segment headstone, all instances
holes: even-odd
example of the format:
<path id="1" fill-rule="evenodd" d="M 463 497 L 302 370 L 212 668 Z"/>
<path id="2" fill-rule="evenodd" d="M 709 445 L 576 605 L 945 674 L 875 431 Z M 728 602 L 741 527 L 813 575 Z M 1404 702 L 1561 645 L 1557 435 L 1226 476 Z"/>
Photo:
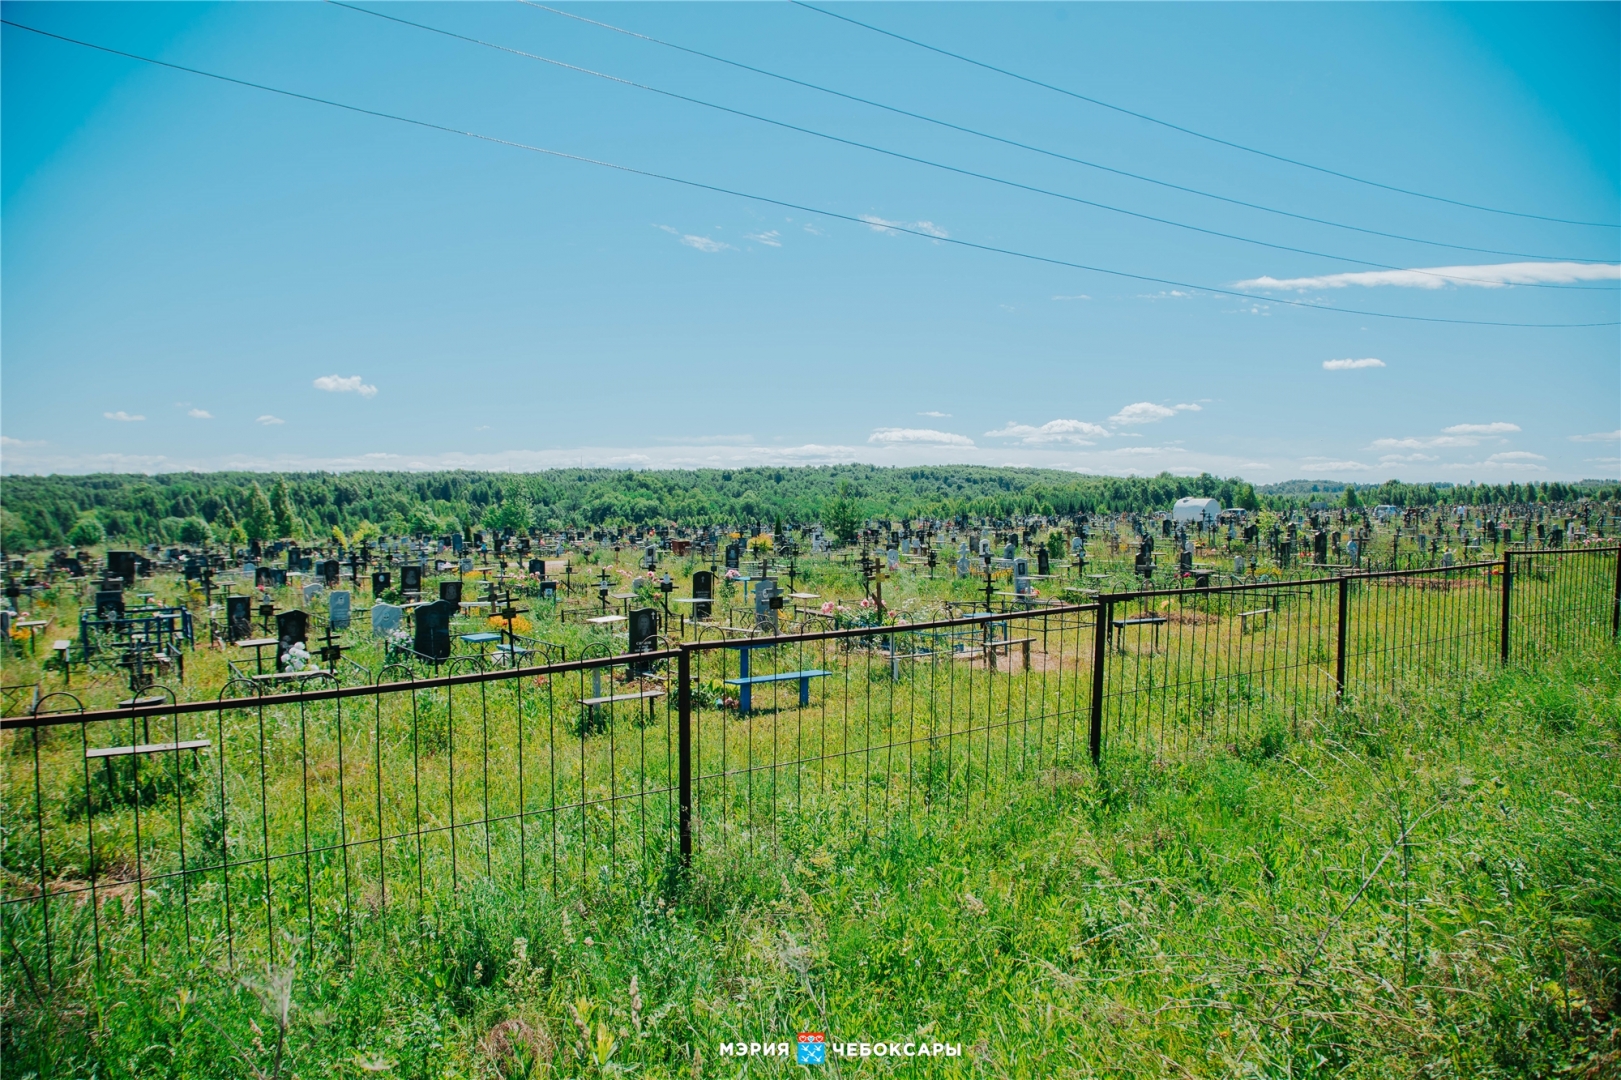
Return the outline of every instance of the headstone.
<path id="1" fill-rule="evenodd" d="M 965 553 L 959 555 L 956 568 L 959 577 L 965 577 L 969 576 L 970 568 L 970 563 L 969 556 Z"/>
<path id="2" fill-rule="evenodd" d="M 458 580 L 444 580 L 439 583 L 439 594 L 440 600 L 455 605 L 460 605 L 462 598 L 463 583 Z"/>
<path id="3" fill-rule="evenodd" d="M 310 603 L 322 590 L 322 585 L 318 582 L 313 581 L 305 584 L 302 588 L 302 595 L 305 603 Z"/>
<path id="4" fill-rule="evenodd" d="M 1242 556 L 1234 558 L 1234 564 L 1233 573 L 1241 577 L 1245 572 L 1245 560 Z"/>
<path id="5" fill-rule="evenodd" d="M 783 598 L 774 579 L 766 578 L 760 580 L 755 587 L 755 612 L 757 629 L 770 634 L 777 634 L 779 624 L 778 613 L 783 605 Z"/>
<path id="6" fill-rule="evenodd" d="M 888 570 L 895 571 L 899 568 L 900 555 L 896 548 L 892 547 L 886 550 L 886 561 Z"/>
<path id="7" fill-rule="evenodd" d="M 1051 571 L 1050 556 L 1048 551 L 1045 547 L 1038 547 L 1037 552 L 1037 574 L 1043 576 L 1049 576 Z"/>
<path id="8" fill-rule="evenodd" d="M 231 642 L 252 636 L 252 598 L 246 595 L 226 597 L 226 633 L 227 641 Z"/>
<path id="9" fill-rule="evenodd" d="M 713 596 L 713 574 L 707 570 L 696 570 L 692 577 L 692 597 L 696 600 L 710 600 Z M 708 603 L 698 603 L 693 605 L 693 618 L 700 621 L 709 619 L 712 614 L 712 605 Z"/>
<path id="10" fill-rule="evenodd" d="M 378 601 L 371 607 L 371 635 L 373 639 L 383 638 L 399 629 L 402 621 L 404 609 L 400 606 Z"/>
<path id="11" fill-rule="evenodd" d="M 528 559 L 527 568 L 527 572 L 531 574 L 540 574 L 543 578 L 546 574 L 546 565 L 545 560 L 536 558 Z"/>
<path id="12" fill-rule="evenodd" d="M 422 582 L 422 568 L 417 565 L 406 565 L 401 567 L 401 591 L 408 593 L 420 594 Z"/>
<path id="13" fill-rule="evenodd" d="M 739 546 L 734 543 L 728 545 L 725 551 L 725 569 L 739 569 L 740 553 Z"/>
<path id="14" fill-rule="evenodd" d="M 250 560 L 244 563 L 242 569 L 244 575 L 251 579 L 257 580 L 256 578 L 257 564 Z"/>
<path id="15" fill-rule="evenodd" d="M 654 650 L 658 626 L 657 611 L 652 608 L 638 608 L 630 610 L 628 627 L 629 639 L 629 652 L 634 653 Z"/>
<path id="16" fill-rule="evenodd" d="M 547 601 L 555 601 L 557 597 L 558 583 L 552 580 L 544 579 L 540 581 L 538 586 L 540 598 Z"/>
<path id="17" fill-rule="evenodd" d="M 465 556 L 460 561 L 458 565 L 460 573 L 465 573 L 471 572 L 474 568 L 474 560 Z"/>
<path id="18" fill-rule="evenodd" d="M 335 590 L 330 593 L 329 600 L 329 625 L 335 630 L 343 631 L 349 628 L 351 617 L 352 595 L 348 590 Z"/>
<path id="19" fill-rule="evenodd" d="M 123 593 L 118 590 L 101 590 L 96 593 L 96 620 L 101 621 L 123 618 L 125 610 Z"/>
<path id="20" fill-rule="evenodd" d="M 307 641 L 308 615 L 305 611 L 296 609 L 276 615 L 277 639 L 276 668 L 278 672 L 284 671 L 284 658 L 288 650 L 295 644 Z"/>
<path id="21" fill-rule="evenodd" d="M 341 564 L 336 560 L 325 560 L 319 567 L 320 576 L 328 588 L 336 587 L 339 583 L 341 570 Z"/>
<path id="22" fill-rule="evenodd" d="M 126 586 L 133 584 L 137 571 L 138 553 L 131 551 L 108 551 L 106 555 L 107 570 L 109 574 L 115 575 L 121 578 Z"/>
<path id="23" fill-rule="evenodd" d="M 380 595 L 389 589 L 391 582 L 391 573 L 381 571 L 372 573 L 371 578 L 372 590 L 374 597 Z"/>
<path id="24" fill-rule="evenodd" d="M 422 657 L 435 662 L 441 662 L 449 658 L 451 649 L 450 620 L 458 608 L 444 599 L 416 608 L 414 649 Z"/>

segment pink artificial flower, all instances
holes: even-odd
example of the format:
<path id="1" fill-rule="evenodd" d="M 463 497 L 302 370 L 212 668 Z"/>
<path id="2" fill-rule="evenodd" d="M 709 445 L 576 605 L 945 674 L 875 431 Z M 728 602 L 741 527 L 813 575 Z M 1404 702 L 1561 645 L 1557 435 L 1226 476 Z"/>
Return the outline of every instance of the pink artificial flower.
<path id="1" fill-rule="evenodd" d="M 826 601 L 821 608 L 821 613 L 825 615 L 830 615 L 834 613 L 835 607 L 835 603 L 832 601 Z"/>

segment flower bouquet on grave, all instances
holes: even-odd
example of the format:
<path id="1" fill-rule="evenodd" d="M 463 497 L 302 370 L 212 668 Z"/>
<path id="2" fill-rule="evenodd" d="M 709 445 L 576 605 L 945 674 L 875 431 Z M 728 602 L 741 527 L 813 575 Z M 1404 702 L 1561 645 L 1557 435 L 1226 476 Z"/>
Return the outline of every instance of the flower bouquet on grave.
<path id="1" fill-rule="evenodd" d="M 403 629 L 396 629 L 389 632 L 384 639 L 385 657 L 385 663 L 407 660 L 411 657 L 414 647 L 414 642 L 410 634 Z"/>
<path id="2" fill-rule="evenodd" d="M 285 672 L 301 672 L 310 667 L 311 658 L 304 642 L 296 642 L 283 654 L 282 661 Z"/>

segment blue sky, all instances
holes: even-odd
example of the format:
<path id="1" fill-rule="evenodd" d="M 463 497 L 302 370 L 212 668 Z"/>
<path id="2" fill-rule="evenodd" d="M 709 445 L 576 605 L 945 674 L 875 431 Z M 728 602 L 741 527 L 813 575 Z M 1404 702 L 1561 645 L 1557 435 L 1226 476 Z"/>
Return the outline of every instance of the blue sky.
<path id="1" fill-rule="evenodd" d="M 1565 479 L 1621 476 L 1621 229 L 1621 9 L 1618 5 L 829 5 L 854 19 L 1222 140 L 1443 198 L 1595 226 L 1489 212 L 1363 185 L 1209 141 L 996 73 L 792 4 L 557 4 L 568 12 L 963 127 L 1165 182 L 1157 185 L 898 115 L 519 4 L 361 4 L 375 11 L 892 152 L 889 156 L 328 4 L 3 4 L 5 19 L 104 46 L 332 101 L 796 204 L 798 210 L 271 94 L 3 28 L 1 468 L 9 472 L 242 468 L 535 468 L 578 463 L 651 467 L 822 462 L 1031 464 L 1106 473 L 1211 472 L 1254 479 Z M 1165 183 L 1415 240 L 1378 237 L 1164 187 Z M 1141 276 L 1132 279 L 965 246 L 972 244 Z M 996 178 L 1003 184 L 896 157 L 897 153 Z"/>

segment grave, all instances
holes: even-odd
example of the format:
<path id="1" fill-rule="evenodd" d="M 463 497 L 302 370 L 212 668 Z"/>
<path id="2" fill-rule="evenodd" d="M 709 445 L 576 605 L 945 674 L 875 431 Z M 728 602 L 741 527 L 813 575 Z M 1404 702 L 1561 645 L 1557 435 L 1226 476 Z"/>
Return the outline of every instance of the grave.
<path id="1" fill-rule="evenodd" d="M 375 602 L 371 609 L 371 635 L 373 639 L 385 638 L 400 628 L 404 612 L 403 607 L 383 602 Z"/>
<path id="2" fill-rule="evenodd" d="M 462 602 L 463 584 L 460 580 L 444 580 L 439 583 L 439 597 L 441 601 L 454 605 L 458 605 Z"/>
<path id="3" fill-rule="evenodd" d="M 418 565 L 406 565 L 401 567 L 401 592 L 408 594 L 420 594 L 422 581 L 422 567 Z"/>
<path id="4" fill-rule="evenodd" d="M 713 596 L 713 573 L 707 570 L 696 570 L 692 576 L 692 596 L 694 600 L 709 601 Z M 700 621 L 707 620 L 712 616 L 712 604 L 705 602 L 693 604 L 693 618 Z"/>
<path id="5" fill-rule="evenodd" d="M 439 600 L 416 609 L 414 648 L 420 657 L 438 663 L 449 659 L 451 647 L 450 620 L 457 610 L 457 606 L 444 600 Z"/>
<path id="6" fill-rule="evenodd" d="M 316 596 L 322 591 L 322 586 L 320 582 L 312 581 L 303 585 L 301 592 L 305 603 L 307 604 L 313 601 Z"/>
<path id="7" fill-rule="evenodd" d="M 308 614 L 301 610 L 292 610 L 276 615 L 277 637 L 276 668 L 278 672 L 284 671 L 284 657 L 293 645 L 307 641 Z"/>
<path id="8" fill-rule="evenodd" d="M 345 590 L 335 590 L 330 593 L 328 601 L 329 609 L 329 626 L 333 629 L 340 631 L 347 630 L 351 622 L 352 599 L 351 593 Z"/>
<path id="9" fill-rule="evenodd" d="M 373 595 L 377 596 L 388 590 L 391 584 L 391 574 L 387 572 L 373 572 L 371 576 L 371 583 Z"/>
<path id="10" fill-rule="evenodd" d="M 226 601 L 226 641 L 232 642 L 252 636 L 252 597 L 245 595 L 240 596 L 227 596 Z"/>
<path id="11" fill-rule="evenodd" d="M 340 582 L 341 564 L 336 560 L 328 560 L 320 564 L 319 572 L 322 580 L 328 588 L 335 588 Z"/>

